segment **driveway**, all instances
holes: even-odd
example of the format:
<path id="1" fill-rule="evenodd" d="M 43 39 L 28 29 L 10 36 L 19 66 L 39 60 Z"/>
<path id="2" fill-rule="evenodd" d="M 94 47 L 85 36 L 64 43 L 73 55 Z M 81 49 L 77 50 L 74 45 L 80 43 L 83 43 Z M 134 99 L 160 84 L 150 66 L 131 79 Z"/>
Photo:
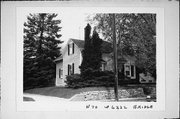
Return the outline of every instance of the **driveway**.
<path id="1" fill-rule="evenodd" d="M 26 94 L 23 94 L 24 101 L 40 101 L 40 102 L 44 101 L 48 102 L 57 101 L 69 101 L 69 99 L 54 97 L 41 95 L 33 94 L 24 93 Z"/>

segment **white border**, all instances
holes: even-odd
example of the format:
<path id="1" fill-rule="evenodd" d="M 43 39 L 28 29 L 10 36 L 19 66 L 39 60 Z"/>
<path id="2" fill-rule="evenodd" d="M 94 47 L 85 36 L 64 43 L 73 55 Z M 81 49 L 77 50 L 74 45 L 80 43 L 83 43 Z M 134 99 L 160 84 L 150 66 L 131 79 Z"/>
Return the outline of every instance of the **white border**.
<path id="1" fill-rule="evenodd" d="M 17 15 L 17 24 L 16 28 L 17 32 L 16 42 L 17 42 L 16 52 L 17 66 L 16 64 L 17 70 L 16 86 L 17 98 L 17 111 L 90 111 L 88 110 L 95 111 L 112 111 L 112 109 L 108 110 L 104 108 L 102 108 L 106 105 L 122 106 L 126 106 L 129 108 L 127 109 L 122 111 L 136 111 L 132 109 L 133 105 L 153 105 L 153 109 L 141 109 L 138 111 L 147 111 L 151 110 L 155 111 L 159 110 L 163 111 L 165 108 L 165 51 L 164 30 L 164 12 L 163 8 L 157 8 L 153 7 L 149 8 L 141 7 L 91 7 L 17 7 L 16 11 Z M 156 36 L 157 42 L 157 58 L 156 56 L 157 62 L 157 102 L 62 102 L 53 102 L 49 103 L 45 102 L 23 102 L 23 69 L 23 19 L 22 15 L 26 15 L 29 13 L 39 13 L 43 12 L 50 13 L 55 13 L 58 11 L 63 11 L 63 10 L 76 13 L 80 12 L 95 13 L 156 13 L 157 15 L 157 38 Z M 98 106 L 98 109 L 94 110 L 95 109 L 86 109 L 86 105 L 90 105 L 89 104 Z"/>

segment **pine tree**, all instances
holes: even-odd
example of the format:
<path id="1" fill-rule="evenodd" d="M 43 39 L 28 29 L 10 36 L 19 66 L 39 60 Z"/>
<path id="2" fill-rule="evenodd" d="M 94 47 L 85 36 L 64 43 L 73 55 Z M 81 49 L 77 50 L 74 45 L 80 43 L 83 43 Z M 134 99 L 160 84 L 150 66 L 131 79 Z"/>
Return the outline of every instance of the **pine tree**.
<path id="1" fill-rule="evenodd" d="M 55 75 L 55 63 L 52 61 L 56 58 L 60 56 L 60 48 L 58 45 L 63 42 L 61 41 L 60 40 L 61 34 L 58 33 L 61 31 L 61 27 L 59 25 L 61 22 L 61 20 L 57 20 L 53 19 L 56 18 L 58 14 L 43 13 L 40 13 L 36 14 L 31 14 L 27 17 L 27 21 L 24 24 L 24 89 L 42 86 L 48 86 L 53 84 L 54 83 Z"/>

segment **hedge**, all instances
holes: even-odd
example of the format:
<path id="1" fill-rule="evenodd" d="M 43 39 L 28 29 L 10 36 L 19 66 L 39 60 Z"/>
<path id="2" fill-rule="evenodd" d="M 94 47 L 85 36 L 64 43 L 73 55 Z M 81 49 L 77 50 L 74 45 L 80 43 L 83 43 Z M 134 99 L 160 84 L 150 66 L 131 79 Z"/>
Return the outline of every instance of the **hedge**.
<path id="1" fill-rule="evenodd" d="M 93 72 L 88 72 L 90 73 L 86 76 L 82 76 L 79 74 L 70 75 L 66 76 L 66 81 L 65 81 L 67 85 L 67 87 L 74 88 L 92 87 L 96 87 L 101 86 L 109 87 L 114 86 L 114 76 L 113 72 L 109 71 L 91 71 Z M 128 77 L 124 77 L 123 75 L 123 77 L 119 75 L 119 80 L 118 78 L 119 85 L 134 84 L 140 83 L 139 82 L 139 81 L 135 79 L 131 80 L 132 79 L 128 79 Z"/>

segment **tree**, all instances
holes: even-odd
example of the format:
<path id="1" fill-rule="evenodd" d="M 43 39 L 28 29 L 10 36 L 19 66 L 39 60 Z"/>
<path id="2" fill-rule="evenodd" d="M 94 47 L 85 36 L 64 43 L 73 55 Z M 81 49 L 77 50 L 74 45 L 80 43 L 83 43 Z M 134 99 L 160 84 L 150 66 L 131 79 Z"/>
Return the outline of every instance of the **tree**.
<path id="1" fill-rule="evenodd" d="M 122 56 L 124 55 L 128 55 L 136 57 L 137 61 L 137 65 L 145 69 L 145 72 L 149 72 L 155 76 L 156 70 L 156 14 L 117 14 L 115 15 L 116 21 L 116 38 L 118 41 L 118 55 Z M 99 33 L 101 33 L 104 37 L 104 39 L 112 42 L 112 19 L 110 14 L 95 14 L 93 18 L 89 17 L 88 21 L 93 24 L 97 27 Z"/>
<path id="2" fill-rule="evenodd" d="M 92 64 L 91 64 L 93 69 L 96 70 L 100 70 L 101 66 L 102 58 L 102 50 L 101 49 L 102 45 L 101 47 L 102 43 L 102 39 L 100 39 L 98 34 L 94 29 L 92 37 L 92 47 L 93 45 L 92 50 L 92 62 L 91 60 Z"/>
<path id="3" fill-rule="evenodd" d="M 24 89 L 36 87 L 41 86 L 48 86 L 53 84 L 54 83 L 55 75 L 55 63 L 52 61 L 61 55 L 60 52 L 60 48 L 58 45 L 63 42 L 61 41 L 60 40 L 61 34 L 58 33 L 61 31 L 61 27 L 59 25 L 61 22 L 61 20 L 56 20 L 57 14 L 43 13 L 40 13 L 36 14 L 30 14 L 27 16 L 27 20 L 24 24 Z"/>
<path id="4" fill-rule="evenodd" d="M 83 58 L 80 68 L 82 76 L 84 72 L 84 71 L 89 68 L 91 67 L 90 61 L 91 63 L 92 48 L 91 40 L 90 35 L 91 31 L 91 27 L 88 23 L 87 26 L 85 28 L 85 39 L 84 48 L 82 52 L 82 56 Z"/>
<path id="5" fill-rule="evenodd" d="M 82 63 L 80 67 L 81 71 L 81 76 L 85 76 L 85 77 L 87 76 L 87 72 L 90 73 L 87 71 L 100 71 L 101 64 L 102 58 L 101 46 L 102 44 L 102 39 L 100 39 L 98 34 L 94 29 L 92 37 L 90 37 L 91 30 L 91 26 L 88 24 L 85 29 L 85 41 L 83 53 L 82 52 L 83 56 L 82 56 L 83 58 Z"/>

